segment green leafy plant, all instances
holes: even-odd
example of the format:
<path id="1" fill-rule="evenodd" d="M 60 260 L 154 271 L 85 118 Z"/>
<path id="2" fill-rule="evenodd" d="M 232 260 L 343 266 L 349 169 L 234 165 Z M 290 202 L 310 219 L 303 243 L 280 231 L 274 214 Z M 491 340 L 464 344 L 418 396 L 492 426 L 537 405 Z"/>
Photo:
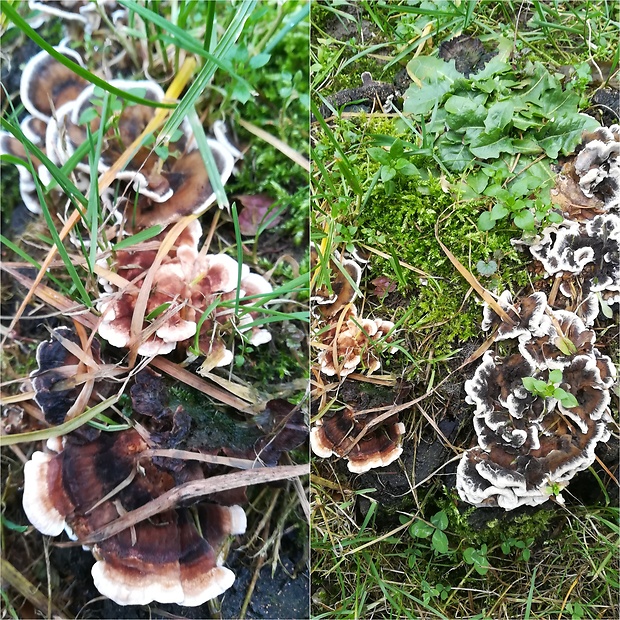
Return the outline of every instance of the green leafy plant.
<path id="1" fill-rule="evenodd" d="M 516 539 L 514 537 L 510 537 L 501 542 L 501 550 L 506 555 L 512 554 L 513 549 L 520 550 L 520 556 L 525 562 L 529 561 L 531 554 L 530 548 L 534 541 L 535 538 L 529 537 L 524 540 Z"/>
<path id="2" fill-rule="evenodd" d="M 429 603 L 431 599 L 438 598 L 443 601 L 447 600 L 451 587 L 438 583 L 435 585 L 430 585 L 425 579 L 421 584 L 423 592 L 422 598 L 425 603 Z"/>
<path id="3" fill-rule="evenodd" d="M 549 165 L 560 154 L 570 154 L 579 142 L 582 132 L 596 128 L 597 121 L 579 113 L 580 95 L 577 91 L 578 83 L 570 84 L 564 89 L 559 76 L 550 72 L 541 62 L 528 62 L 520 72 L 508 61 L 513 42 L 500 38 L 497 53 L 482 70 L 466 79 L 455 67 L 454 63 L 430 56 L 419 56 L 408 63 L 408 72 L 416 78 L 405 94 L 404 111 L 423 121 L 430 115 L 430 120 L 425 122 L 425 133 L 435 134 L 434 149 L 443 166 L 451 173 L 469 173 L 457 186 L 464 199 L 491 198 L 495 200 L 491 210 L 480 213 L 477 226 L 483 231 L 492 230 L 501 220 L 508 219 L 523 231 L 533 232 L 537 227 L 562 220 L 562 216 L 551 208 L 549 191 L 555 181 Z"/>
<path id="4" fill-rule="evenodd" d="M 553 398 L 561 402 L 564 407 L 571 408 L 578 406 L 578 402 L 574 395 L 559 387 L 562 381 L 562 371 L 558 369 L 550 370 L 547 382 L 533 377 L 525 377 L 521 380 L 525 388 L 532 393 L 543 398 Z"/>
<path id="5" fill-rule="evenodd" d="M 482 260 L 479 260 L 476 265 L 476 268 L 479 274 L 486 276 L 492 275 L 497 272 L 498 267 L 498 263 L 494 260 L 491 259 L 486 262 Z"/>
<path id="6" fill-rule="evenodd" d="M 406 157 L 405 144 L 401 139 L 395 139 L 388 151 L 380 147 L 370 147 L 367 152 L 371 159 L 381 164 L 379 175 L 380 179 L 384 184 L 387 195 L 393 194 L 394 184 L 390 181 L 398 175 L 407 176 L 420 176 L 420 170 Z"/>
<path id="7" fill-rule="evenodd" d="M 448 516 L 443 510 L 431 516 L 430 523 L 417 518 L 411 525 L 409 529 L 410 535 L 414 538 L 431 538 L 431 547 L 439 554 L 449 554 L 449 542 L 447 536 L 444 531 L 448 526 Z"/>
<path id="8" fill-rule="evenodd" d="M 484 576 L 488 571 L 490 567 L 487 558 L 487 545 L 483 543 L 479 549 L 472 547 L 466 548 L 463 553 L 463 558 L 466 563 L 472 565 L 477 573 Z"/>
<path id="9" fill-rule="evenodd" d="M 578 602 L 573 603 L 569 601 L 566 605 L 565 611 L 570 615 L 571 620 L 581 620 L 585 614 L 585 610 L 583 606 Z"/>

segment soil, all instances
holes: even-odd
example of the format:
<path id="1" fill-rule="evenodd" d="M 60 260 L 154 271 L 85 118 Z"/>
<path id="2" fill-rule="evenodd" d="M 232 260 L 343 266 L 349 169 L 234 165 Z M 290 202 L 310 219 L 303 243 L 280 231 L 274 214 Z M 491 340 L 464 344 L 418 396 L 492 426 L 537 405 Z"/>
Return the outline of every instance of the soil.
<path id="1" fill-rule="evenodd" d="M 303 619 L 309 617 L 308 597 L 309 593 L 309 571 L 304 556 L 304 551 L 293 536 L 283 536 L 280 559 L 272 576 L 271 566 L 265 565 L 261 567 L 257 584 L 253 596 L 246 613 L 245 618 L 263 618 L 267 619 L 288 618 Z M 234 585 L 223 598 L 221 611 L 224 618 L 238 618 L 246 593 L 254 572 L 251 561 L 248 561 L 247 553 L 236 551 L 229 555 L 229 566 L 235 571 L 237 578 Z"/>

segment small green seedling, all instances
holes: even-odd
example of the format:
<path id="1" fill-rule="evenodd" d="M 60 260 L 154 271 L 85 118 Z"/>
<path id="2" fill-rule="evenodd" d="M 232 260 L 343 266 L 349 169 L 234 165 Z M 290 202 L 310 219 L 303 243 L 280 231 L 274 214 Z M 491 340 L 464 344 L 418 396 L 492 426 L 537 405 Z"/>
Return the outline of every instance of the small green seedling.
<path id="1" fill-rule="evenodd" d="M 574 603 L 568 602 L 565 609 L 570 616 L 571 620 L 580 620 L 584 617 L 585 611 L 582 605 L 578 602 Z"/>
<path id="2" fill-rule="evenodd" d="M 444 531 L 448 526 L 448 518 L 446 512 L 442 510 L 434 515 L 430 518 L 431 524 L 419 519 L 413 522 L 409 529 L 410 535 L 415 538 L 426 538 L 431 537 L 431 544 L 433 549 L 440 554 L 449 554 L 449 544 L 448 539 Z"/>
<path id="3" fill-rule="evenodd" d="M 431 599 L 438 598 L 443 601 L 447 600 L 451 587 L 439 583 L 435 585 L 430 585 L 427 581 L 423 581 L 421 585 L 422 585 L 423 594 L 422 597 L 425 603 L 429 603 Z"/>
<path id="4" fill-rule="evenodd" d="M 525 388 L 532 393 L 543 398 L 553 398 L 557 400 L 566 408 L 573 408 L 579 405 L 576 397 L 558 386 L 562 381 L 562 371 L 558 369 L 549 371 L 548 382 L 532 377 L 523 377 L 522 381 Z"/>
<path id="5" fill-rule="evenodd" d="M 545 491 L 545 492 L 554 497 L 561 502 L 561 493 L 564 487 L 560 483 L 556 482 L 551 482 Z"/>
<path id="6" fill-rule="evenodd" d="M 487 262 L 480 260 L 477 262 L 476 267 L 478 273 L 484 276 L 488 276 L 492 275 L 497 272 L 498 267 L 497 262 L 491 259 Z"/>
<path id="7" fill-rule="evenodd" d="M 534 543 L 534 538 L 528 538 L 524 541 L 520 540 L 510 537 L 502 542 L 501 547 L 502 551 L 505 555 L 509 555 L 514 548 L 521 551 L 521 557 L 525 562 L 529 561 L 531 554 L 531 550 L 528 548 Z"/>
<path id="8" fill-rule="evenodd" d="M 380 178 L 384 185 L 387 193 L 390 194 L 394 188 L 393 180 L 397 175 L 406 176 L 419 176 L 420 172 L 416 166 L 408 160 L 408 155 L 405 151 L 405 143 L 399 139 L 395 139 L 388 151 L 380 147 L 370 147 L 367 152 L 371 159 L 381 164 L 380 171 Z"/>
<path id="9" fill-rule="evenodd" d="M 466 563 L 472 565 L 478 574 L 485 575 L 488 571 L 490 567 L 486 556 L 487 552 L 487 544 L 482 544 L 479 550 L 472 547 L 466 548 L 463 553 L 463 558 Z"/>

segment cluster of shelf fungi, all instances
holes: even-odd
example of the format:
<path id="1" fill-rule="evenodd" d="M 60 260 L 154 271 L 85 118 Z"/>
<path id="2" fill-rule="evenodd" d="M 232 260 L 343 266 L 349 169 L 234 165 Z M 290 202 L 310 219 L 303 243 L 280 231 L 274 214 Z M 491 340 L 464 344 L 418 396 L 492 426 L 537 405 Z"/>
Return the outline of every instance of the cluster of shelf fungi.
<path id="1" fill-rule="evenodd" d="M 394 322 L 378 318 L 372 319 L 361 316 L 356 304 L 363 269 L 368 259 L 355 252 L 352 258 L 335 256 L 342 269 L 338 268 L 334 260 L 330 261 L 331 273 L 335 274 L 331 283 L 331 291 L 325 286 L 318 288 L 311 299 L 316 323 L 315 345 L 319 348 L 318 361 L 319 372 L 328 377 L 337 377 L 340 381 L 351 375 L 359 368 L 370 374 L 380 369 L 380 346 L 389 353 L 397 351 L 391 344 Z M 395 414 L 381 419 L 377 413 L 355 411 L 351 406 L 345 405 L 342 410 L 328 412 L 317 421 L 310 432 L 310 442 L 313 453 L 323 459 L 335 455 L 346 459 L 349 472 L 364 473 L 373 468 L 387 466 L 402 454 L 402 437 L 406 429 Z"/>
<path id="2" fill-rule="evenodd" d="M 158 108 L 108 96 L 44 50 L 29 59 L 21 75 L 20 94 L 26 113 L 16 133 L 0 132 L 0 152 L 19 158 L 20 193 L 27 208 L 35 215 L 42 214 L 42 201 L 66 220 L 74 205 L 55 183 L 46 159 L 59 168 L 79 156 L 79 151 L 104 122 L 109 124 L 101 139 L 100 157 L 96 163 L 83 154 L 70 176 L 76 188 L 86 195 L 101 173 L 114 172 L 112 184 L 101 193 L 101 223 L 95 240 L 81 221 L 71 232 L 70 241 L 84 252 L 96 242 L 100 321 L 95 318 L 98 334 L 115 348 L 135 348 L 137 355 L 150 357 L 178 350 L 189 359 L 204 356 L 203 371 L 233 363 L 229 342 L 240 331 L 255 347 L 271 341 L 271 332 L 251 324 L 259 316 L 248 297 L 272 293 L 271 283 L 224 253 L 210 254 L 200 249 L 204 239 L 200 223 L 194 218 L 184 228 L 174 227 L 184 216 L 199 216 L 217 202 L 200 149 L 206 141 L 223 185 L 242 155 L 228 140 L 223 122 L 215 123 L 212 137 L 195 135 L 202 126 L 186 117 L 162 151 L 154 142 L 136 147 L 136 141 L 152 122 Z M 154 601 L 196 607 L 226 591 L 236 579 L 234 573 L 223 565 L 227 538 L 246 532 L 245 487 L 215 493 L 168 509 L 93 543 L 88 538 L 114 521 L 183 484 L 230 471 L 228 466 L 154 455 L 150 451 L 179 449 L 191 435 L 192 419 L 180 406 L 173 410 L 167 406 L 167 391 L 160 376 L 145 368 L 130 379 L 132 428 L 106 433 L 88 426 L 52 439 L 25 464 L 23 508 L 31 523 L 43 534 L 55 536 L 64 531 L 96 557 L 92 572 L 96 589 L 120 605 L 143 605 Z M 37 349 L 38 368 L 29 377 L 36 400 L 48 425 L 59 425 L 98 403 L 119 386 L 108 380 L 119 374 L 115 364 L 102 362 L 98 339 L 84 339 L 73 330 L 58 328 Z M 72 36 L 54 48 L 69 63 L 86 66 L 76 49 L 83 33 L 123 23 L 128 15 L 115 1 L 30 2 L 31 8 L 68 21 Z M 301 410 L 285 401 L 269 401 L 265 415 L 274 424 L 234 457 L 272 467 L 282 454 L 303 443 L 308 435 Z M 109 75 L 113 62 L 94 71 L 113 88 L 159 103 L 165 100 L 164 90 L 153 80 L 114 79 Z M 149 239 L 112 252 L 113 245 L 156 224 L 162 231 Z M 138 331 L 132 323 L 141 292 L 148 293 Z M 193 446 L 196 452 L 220 455 L 226 446 Z M 132 147 L 136 152 L 122 165 L 117 164 Z M 107 417 L 115 418 L 119 411 L 105 410 Z M 98 10 L 109 13 L 103 25 Z M 159 251 L 168 242 L 167 254 Z"/>
<path id="3" fill-rule="evenodd" d="M 612 307 L 620 302 L 620 126 L 614 125 L 585 136 L 577 155 L 565 165 L 552 195 L 565 220 L 546 229 L 528 248 L 552 283 L 549 296 L 564 309 L 554 309 L 544 292 L 535 293 L 514 302 L 507 291 L 500 296 L 498 303 L 512 321 L 507 323 L 485 304 L 482 328 L 494 332 L 494 350 L 487 352 L 472 379 L 465 383 L 466 401 L 475 406 L 474 425 L 478 445 L 464 452 L 457 471 L 457 489 L 462 500 L 479 507 L 496 506 L 511 510 L 523 505 L 538 506 L 553 497 L 562 502 L 561 491 L 575 475 L 593 464 L 597 445 L 610 439 L 610 389 L 616 381 L 616 371 L 611 359 L 595 347 L 594 321 L 612 318 Z M 532 380 L 547 384 L 551 389 L 531 390 Z M 568 401 L 562 398 L 566 392 L 575 398 Z"/>
<path id="4" fill-rule="evenodd" d="M 498 297 L 501 317 L 485 303 L 482 330 L 491 332 L 491 346 L 471 379 L 465 383 L 466 403 L 476 406 L 473 419 L 477 445 L 464 452 L 457 468 L 456 487 L 462 500 L 478 507 L 501 507 L 508 511 L 524 505 L 536 506 L 553 498 L 563 502 L 561 491 L 577 473 L 593 465 L 597 445 L 610 439 L 610 389 L 616 381 L 616 370 L 610 358 L 597 350 L 593 323 L 612 318 L 612 307 L 620 303 L 620 187 L 620 126 L 615 125 L 584 136 L 583 142 L 558 176 L 552 197 L 556 209 L 563 214 L 564 220 L 543 230 L 539 236 L 526 242 L 527 248 L 543 276 L 537 286 L 549 288 L 549 295 L 538 291 L 515 300 L 507 290 Z M 347 377 L 362 361 L 370 373 L 381 366 L 373 338 L 380 332 L 350 309 L 355 293 L 350 281 L 360 284 L 361 261 L 340 259 L 342 270 L 334 269 L 333 295 L 318 292 L 314 308 L 319 319 L 315 337 L 319 347 L 318 370 L 327 377 Z M 313 453 L 324 458 L 334 454 L 347 458 L 349 471 L 360 473 L 387 465 L 400 456 L 405 428 L 396 415 L 356 412 L 347 407 L 325 413 L 310 431 Z"/>

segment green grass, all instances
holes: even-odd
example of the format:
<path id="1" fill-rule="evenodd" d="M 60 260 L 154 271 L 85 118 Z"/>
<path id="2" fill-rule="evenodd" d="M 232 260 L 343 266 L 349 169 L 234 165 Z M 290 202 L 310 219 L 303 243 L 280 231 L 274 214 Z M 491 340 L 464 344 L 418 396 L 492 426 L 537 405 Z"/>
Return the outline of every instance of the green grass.
<path id="1" fill-rule="evenodd" d="M 455 148 L 468 147 L 472 134 L 445 125 L 460 106 L 443 106 L 451 96 L 474 97 L 479 83 L 446 74 L 448 83 L 436 69 L 420 79 L 428 95 L 428 108 L 414 87 L 403 111 L 339 114 L 324 121 L 317 111 L 326 96 L 359 85 L 361 72 L 370 71 L 374 79 L 388 82 L 409 63 L 410 72 L 423 77 L 423 64 L 432 65 L 441 42 L 461 33 L 479 37 L 488 46 L 503 36 L 510 54 L 506 72 L 489 78 L 498 82 L 485 90 L 485 119 L 492 105 L 513 100 L 532 75 L 547 76 L 548 89 L 534 105 L 542 109 L 552 98 L 563 98 L 568 116 L 587 108 L 598 82 L 589 80 L 599 65 L 611 84 L 617 83 L 618 47 L 609 44 L 619 26 L 618 6 L 610 2 L 479 2 L 322 2 L 314 12 L 311 50 L 314 93 L 312 241 L 320 252 L 312 283 L 327 286 L 332 276 L 326 256 L 362 245 L 372 252 L 361 283 L 364 316 L 401 320 L 396 337 L 402 349 L 394 355 L 382 355 L 382 372 L 392 374 L 404 401 L 418 398 L 442 383 L 442 388 L 422 401 L 422 409 L 400 413 L 408 431 L 404 441 L 410 451 L 401 465 L 359 478 L 342 474 L 344 465 L 316 459 L 313 474 L 313 612 L 316 618 L 572 618 L 614 617 L 618 576 L 618 511 L 609 507 L 612 481 L 595 476 L 601 488 L 601 502 L 590 507 L 573 498 L 567 511 L 548 504 L 534 514 L 516 518 L 510 514 L 476 528 L 470 522 L 471 513 L 485 511 L 462 508 L 455 493 L 442 486 L 444 470 L 420 486 L 410 454 L 429 436 L 436 437 L 429 424 L 457 417 L 470 425 L 461 385 L 473 368 L 458 372 L 456 367 L 482 343 L 480 303 L 440 247 L 437 237 L 487 290 L 521 292 L 535 286 L 538 276 L 528 271 L 529 258 L 512 244 L 531 226 L 522 209 L 530 210 L 537 227 L 550 220 L 543 208 L 556 172 L 550 167 L 560 155 L 570 153 L 580 139 L 581 127 L 567 144 L 539 153 L 490 154 L 475 147 L 457 166 L 446 140 L 454 138 Z M 415 488 L 382 502 L 391 479 L 406 475 Z M 550 122 L 542 113 L 533 128 L 501 134 L 509 141 L 527 138 Z M 447 459 L 469 446 L 470 430 L 460 429 Z M 373 279 L 384 276 L 397 290 L 383 297 L 374 293 Z M 510 191 L 507 196 L 484 194 L 482 175 Z M 335 408 L 343 404 L 342 398 L 320 385 L 316 393 Z M 360 399 L 376 386 L 359 383 Z M 501 203 L 489 221 L 479 217 Z M 513 200 L 523 188 L 524 203 Z M 358 491 L 360 485 L 377 487 Z M 315 325 L 318 340 L 322 325 Z"/>
<path id="2" fill-rule="evenodd" d="M 300 401 L 304 393 L 301 383 L 307 375 L 308 223 L 308 174 L 276 148 L 243 129 L 238 121 L 246 121 L 277 137 L 303 156 L 308 156 L 309 81 L 308 58 L 309 3 L 295 0 L 287 3 L 244 1 L 236 3 L 190 2 L 167 4 L 121 0 L 130 12 L 129 27 L 103 32 L 114 44 L 114 53 L 126 52 L 126 70 L 137 79 L 144 79 L 142 52 L 150 75 L 166 89 L 181 67 L 183 57 L 196 59 L 196 69 L 162 129 L 144 140 L 152 148 L 161 148 L 188 114 L 195 129 L 209 130 L 215 120 L 223 120 L 231 130 L 231 139 L 244 150 L 244 158 L 224 189 L 214 181 L 219 204 L 229 207 L 222 211 L 209 251 L 225 252 L 271 278 L 274 294 L 253 297 L 246 306 L 234 299 L 224 304 L 241 315 L 258 311 L 252 326 L 264 326 L 274 334 L 269 345 L 251 346 L 245 336 L 237 332 L 234 364 L 214 371 L 221 378 L 251 389 L 261 401 L 278 396 Z M 50 188 L 37 184 L 44 214 L 31 220 L 24 231 L 3 228 L 3 258 L 38 267 L 52 246 L 59 253 L 42 282 L 61 294 L 79 311 L 93 306 L 101 292 L 92 269 L 102 251 L 127 249 L 160 233 L 160 227 L 140 231 L 132 236 L 105 241 L 107 225 L 95 182 L 84 194 L 77 188 L 73 169 L 80 160 L 88 161 L 94 179 L 104 130 L 94 132 L 61 169 L 52 164 L 22 135 L 18 120 L 23 112 L 18 97 L 6 106 L 1 127 L 15 134 L 30 154 L 44 161 L 53 178 Z M 277 567 L 284 538 L 294 536 L 300 549 L 307 545 L 307 532 L 297 491 L 291 483 L 276 492 L 253 492 L 248 531 L 249 552 Z M 50 336 L 44 328 L 45 316 L 55 316 L 54 308 L 36 303 L 41 318 L 23 317 L 3 346 L 3 380 L 24 378 L 31 370 L 36 343 Z M 78 45 L 85 62 L 82 75 L 102 88 L 101 124 L 106 130 L 115 123 L 114 111 L 140 96 L 123 96 L 122 104 L 106 81 L 97 76 L 104 44 L 100 34 L 82 37 Z M 235 196 L 266 194 L 282 205 L 282 221 L 274 228 L 259 230 L 253 238 L 241 237 L 236 214 L 241 207 Z M 2 34 L 3 52 L 9 55 L 30 36 L 38 43 L 60 39 L 58 20 L 53 20 L 36 35 L 25 22 L 30 12 L 26 2 L 3 6 L 5 17 L 16 26 Z M 24 523 L 17 488 L 22 478 L 19 454 L 3 446 L 3 487 L 12 491 L 3 496 L 3 515 L 9 522 Z M 77 247 L 58 237 L 65 206 L 54 204 L 48 192 L 54 186 L 60 187 L 84 217 L 74 230 Z M 26 557 L 44 559 L 43 539 L 30 531 L 27 535 L 2 527 L 3 547 L 10 556 L 27 547 Z M 10 222 L 20 197 L 13 190 L 16 178 L 13 159 L 2 157 L 2 222 Z M 24 293 L 3 274 L 3 314 L 14 312 Z M 45 577 L 13 558 L 19 569 L 46 593 Z M 19 610 L 23 602 L 10 588 L 2 592 L 7 608 Z M 53 429 L 19 440 L 25 453 L 39 445 L 31 442 L 47 437 Z M 96 425 L 103 430 L 113 430 L 116 417 L 109 409 Z M 208 171 L 214 164 L 204 137 L 198 143 Z M 89 410 L 64 430 L 69 430 L 98 414 L 98 409 Z M 214 206 L 202 219 L 204 238 L 218 207 Z M 271 520 L 263 520 L 265 509 L 278 498 Z M 257 525 L 270 541 L 251 540 Z M 234 424 L 254 426 L 252 419 L 237 415 Z M 62 597 L 55 585 L 51 592 L 54 603 Z M 247 560 L 253 571 L 259 560 Z M 306 460 L 298 451 L 290 458 Z M 260 579 L 270 579 L 266 569 Z M 25 414 L 26 429 L 32 424 Z"/>

